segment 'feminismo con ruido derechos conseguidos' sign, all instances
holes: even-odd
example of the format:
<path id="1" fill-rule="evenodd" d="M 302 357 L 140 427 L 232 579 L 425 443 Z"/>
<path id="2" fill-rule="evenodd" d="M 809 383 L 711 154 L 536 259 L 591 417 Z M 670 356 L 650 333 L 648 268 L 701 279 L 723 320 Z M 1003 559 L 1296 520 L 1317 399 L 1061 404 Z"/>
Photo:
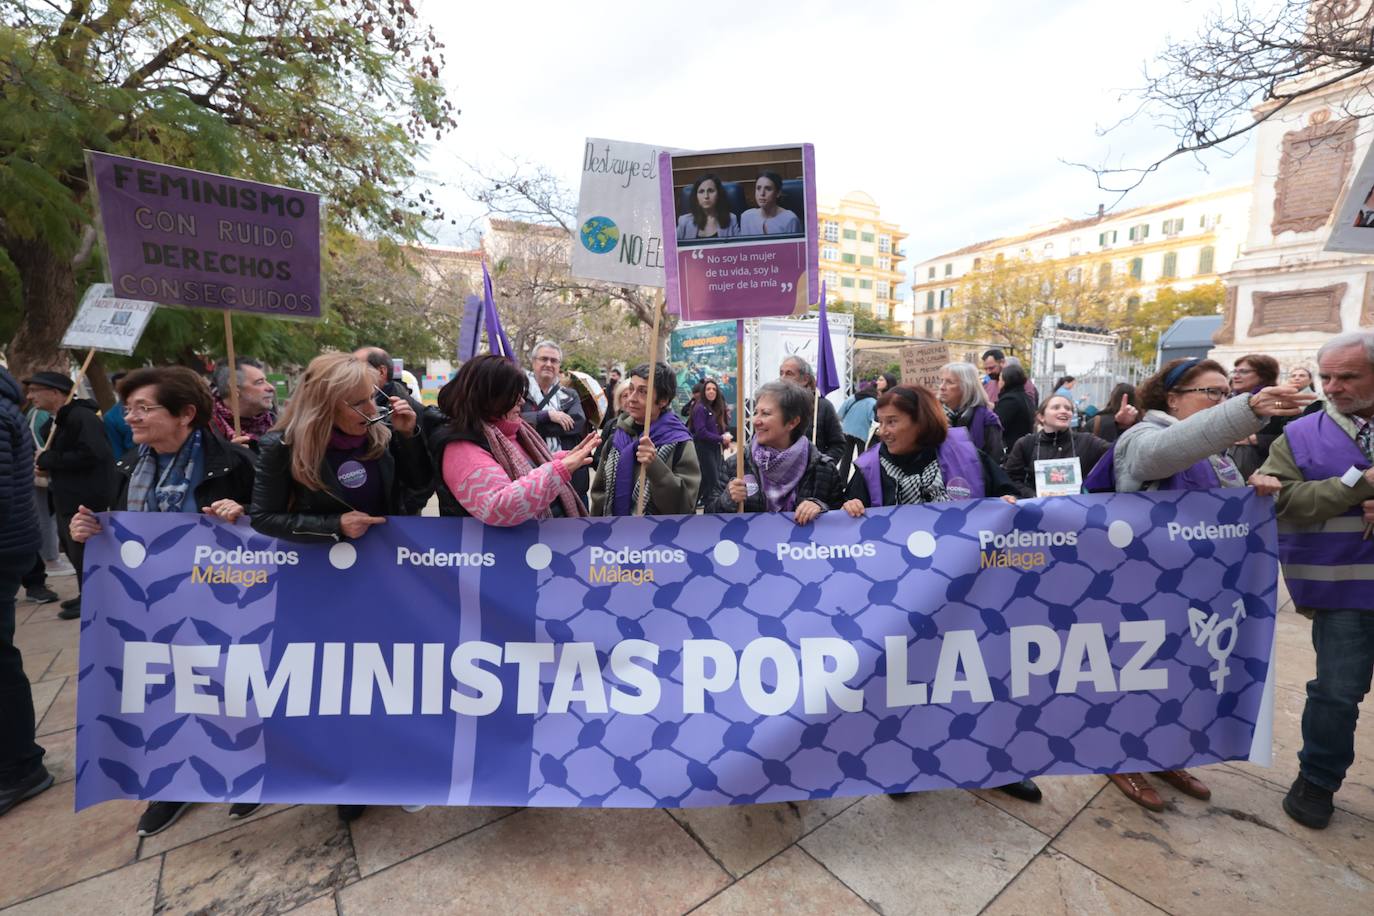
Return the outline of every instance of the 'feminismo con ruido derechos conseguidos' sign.
<path id="1" fill-rule="evenodd" d="M 88 151 L 89 170 L 98 195 L 99 221 L 104 238 L 109 276 L 116 295 L 165 304 L 298 318 L 319 318 L 321 311 L 320 266 L 320 197 L 315 193 Z"/>

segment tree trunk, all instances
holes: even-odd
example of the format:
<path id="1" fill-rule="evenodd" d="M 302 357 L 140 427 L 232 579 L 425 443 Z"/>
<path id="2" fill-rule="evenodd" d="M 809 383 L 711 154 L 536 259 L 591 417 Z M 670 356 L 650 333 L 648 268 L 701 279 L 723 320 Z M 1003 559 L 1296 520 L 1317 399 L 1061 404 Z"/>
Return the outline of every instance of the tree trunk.
<path id="1" fill-rule="evenodd" d="M 102 356 L 98 351 L 90 363 L 87 371 L 87 375 L 94 397 L 102 411 L 108 411 L 116 402 L 115 392 L 107 370 L 103 365 Z"/>
<path id="2" fill-rule="evenodd" d="M 11 373 L 20 379 L 42 370 L 71 371 L 71 358 L 60 349 L 60 342 L 75 315 L 76 301 L 75 275 L 69 258 L 59 256 L 50 246 L 41 241 L 12 241 L 7 242 L 7 250 L 22 279 L 24 312 L 17 330 L 8 347 L 8 360 Z"/>

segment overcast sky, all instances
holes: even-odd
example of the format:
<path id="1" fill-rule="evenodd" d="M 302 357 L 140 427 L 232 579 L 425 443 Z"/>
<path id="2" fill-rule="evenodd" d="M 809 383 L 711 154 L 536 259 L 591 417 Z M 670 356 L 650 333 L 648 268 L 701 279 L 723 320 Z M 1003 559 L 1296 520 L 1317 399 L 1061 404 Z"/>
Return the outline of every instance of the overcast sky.
<path id="1" fill-rule="evenodd" d="M 1170 136 L 1143 123 L 1102 138 L 1097 133 L 1133 106 L 1121 93 L 1142 83 L 1142 69 L 1170 36 L 1189 37 L 1216 0 L 1154 0 L 1150 4 L 1100 0 L 974 3 L 697 0 L 693 2 L 587 4 L 565 2 L 427 3 L 421 8 L 447 46 L 446 84 L 460 115 L 457 129 L 431 149 L 427 170 L 446 186 L 439 194 L 450 211 L 470 216 L 478 211 L 457 189 L 468 161 L 489 166 L 513 157 L 544 165 L 578 185 L 583 138 L 595 136 L 701 149 L 808 141 L 815 144 L 819 195 L 828 199 L 862 188 L 908 233 L 908 265 L 941 252 L 1064 217 L 1080 217 L 1113 200 L 1090 173 L 1062 161 L 1147 161 L 1174 146 Z M 1124 208 L 1246 182 L 1252 178 L 1253 157 L 1248 146 L 1232 157 L 1211 156 L 1204 171 L 1188 160 L 1172 163 L 1121 203 Z"/>

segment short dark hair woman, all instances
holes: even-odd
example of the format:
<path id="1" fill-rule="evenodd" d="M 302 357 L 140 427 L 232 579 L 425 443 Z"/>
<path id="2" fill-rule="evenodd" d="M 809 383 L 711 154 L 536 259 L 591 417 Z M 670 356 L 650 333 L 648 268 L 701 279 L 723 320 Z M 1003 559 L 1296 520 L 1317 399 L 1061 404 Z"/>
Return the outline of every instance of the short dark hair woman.
<path id="1" fill-rule="evenodd" d="M 1212 359 L 1174 359 L 1139 386 L 1138 393 L 1145 413 L 1140 422 L 1121 434 L 1115 445 L 1113 461 L 1117 492 L 1136 492 L 1147 489 L 1180 490 L 1243 487 L 1247 480 L 1223 452 L 1233 443 L 1259 431 L 1272 417 L 1297 416 L 1314 397 L 1289 386 L 1265 388 L 1232 396 L 1225 369 Z M 1164 802 L 1141 773 L 1110 774 L 1109 778 L 1131 800 L 1153 811 L 1163 811 Z M 1171 770 L 1154 774 L 1185 794 L 1205 800 L 1210 798 L 1210 789 L 1185 770 Z"/>
<path id="2" fill-rule="evenodd" d="M 709 378 L 700 383 L 700 392 L 689 405 L 690 411 L 688 425 L 692 434 L 701 470 L 701 482 L 698 502 L 709 506 L 725 484 L 727 477 L 722 458 L 722 449 L 730 443 L 729 412 L 717 381 L 713 378 Z"/>
<path id="3" fill-rule="evenodd" d="M 1008 362 L 1001 370 L 1001 388 L 994 409 L 1002 425 L 1004 442 L 1013 443 L 1033 430 L 1033 417 L 1034 405 L 1026 387 L 1028 379 L 1024 369 L 1020 365 Z"/>
<path id="4" fill-rule="evenodd" d="M 591 455 L 600 442 L 600 432 L 590 433 L 572 450 L 551 454 L 542 437 L 520 416 L 528 384 L 526 375 L 507 358 L 486 353 L 468 360 L 438 394 L 438 407 L 451 419 L 432 440 L 432 460 L 441 470 L 438 488 L 441 516 L 473 516 L 487 524 L 510 527 L 535 518 L 586 516 L 586 509 L 570 482 L 573 473 L 591 463 Z"/>
<path id="5" fill-rule="evenodd" d="M 728 238 L 739 234 L 739 221 L 730 208 L 724 187 L 714 173 L 700 176 L 692 185 L 689 204 L 690 212 L 682 215 L 677 222 L 677 239 L 682 240 L 692 240 L 712 238 Z"/>
<path id="6" fill-rule="evenodd" d="M 783 179 L 776 171 L 762 170 L 758 173 L 754 187 L 756 207 L 745 211 L 740 220 L 739 235 L 744 236 L 799 234 L 802 230 L 801 221 L 793 210 L 785 208 L 782 204 L 793 205 L 784 199 Z"/>
<path id="7" fill-rule="evenodd" d="M 813 394 L 792 382 L 776 381 L 759 386 L 754 395 L 753 437 L 745 454 L 746 477 L 733 479 L 709 509 L 714 513 L 734 512 L 741 500 L 747 512 L 794 512 L 794 521 L 800 525 L 808 524 L 826 510 L 838 508 L 843 499 L 844 487 L 835 464 L 819 452 L 805 435 L 810 428 Z"/>
<path id="8" fill-rule="evenodd" d="M 1254 435 L 1229 447 L 1226 454 L 1236 465 L 1242 476 L 1246 479 L 1267 461 L 1272 444 L 1283 432 L 1289 417 L 1273 417 Z M 1248 354 L 1238 358 L 1234 363 L 1230 378 L 1232 396 L 1246 392 L 1256 393 L 1264 388 L 1278 384 L 1279 364 L 1273 357 L 1263 354 Z"/>
<path id="9" fill-rule="evenodd" d="M 1125 382 L 1117 384 L 1112 390 L 1106 405 L 1099 410 L 1092 420 L 1090 427 L 1090 432 L 1109 443 L 1114 442 L 1124 430 L 1133 425 L 1140 418 L 1139 404 L 1135 386 Z"/>
<path id="10" fill-rule="evenodd" d="M 200 512 L 231 523 L 241 517 L 252 496 L 255 475 L 253 455 L 243 447 L 230 443 L 212 430 L 213 399 L 205 379 L 186 367 L 172 366 L 132 370 L 117 385 L 136 448 L 116 462 L 116 496 L 111 505 L 115 511 L 148 512 Z M 150 801 L 137 824 L 139 836 L 151 836 L 171 826 L 187 809 L 190 802 Z M 70 522 L 70 538 L 80 544 L 101 531 L 100 521 L 83 505 Z M 260 806 L 256 803 L 236 803 L 229 808 L 232 817 L 245 817 Z"/>
<path id="11" fill-rule="evenodd" d="M 649 363 L 637 365 L 624 381 L 627 385 L 624 407 L 607 447 L 603 449 L 589 493 L 590 514 L 594 516 L 627 516 L 633 513 L 640 494 L 639 468 L 646 465 L 648 489 L 644 514 L 689 514 L 694 512 L 701 480 L 700 468 L 691 435 L 681 418 L 669 408 L 677 390 L 676 375 L 666 363 L 656 362 L 653 368 L 653 405 L 648 404 Z"/>

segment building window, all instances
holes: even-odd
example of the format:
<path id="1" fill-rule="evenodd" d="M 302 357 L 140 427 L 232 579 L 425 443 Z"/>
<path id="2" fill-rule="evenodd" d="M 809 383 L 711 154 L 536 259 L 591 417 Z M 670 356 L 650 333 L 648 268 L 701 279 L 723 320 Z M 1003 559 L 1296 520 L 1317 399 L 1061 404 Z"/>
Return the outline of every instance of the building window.
<path id="1" fill-rule="evenodd" d="M 891 264 L 891 257 L 878 257 L 878 268 L 883 271 L 889 271 L 892 269 Z"/>
<path id="2" fill-rule="evenodd" d="M 1129 272 L 1132 279 L 1141 280 L 1143 272 L 1143 259 L 1138 257 L 1130 260 Z"/>
<path id="3" fill-rule="evenodd" d="M 838 274 L 833 271 L 826 271 L 823 278 L 829 287 L 833 287 L 839 284 Z"/>
<path id="4" fill-rule="evenodd" d="M 865 243 L 873 243 L 875 240 L 875 235 L 871 232 L 862 232 L 860 238 L 861 241 Z"/>
<path id="5" fill-rule="evenodd" d="M 1072 237 L 1069 241 L 1069 253 L 1071 256 L 1078 255 L 1081 251 L 1081 237 Z"/>
<path id="6" fill-rule="evenodd" d="M 1173 236 L 1182 232 L 1184 228 L 1184 220 L 1181 218 L 1163 220 L 1162 229 L 1163 234 L 1167 236 Z"/>
<path id="7" fill-rule="evenodd" d="M 841 280 L 841 288 L 854 288 L 854 278 L 850 277 L 843 277 Z"/>
<path id="8" fill-rule="evenodd" d="M 982 263 L 982 258 L 974 258 L 972 264 L 972 269 L 975 271 L 981 269 Z"/>
<path id="9" fill-rule="evenodd" d="M 848 252 L 841 254 L 841 260 L 843 263 L 852 265 L 856 263 L 856 255 Z"/>
<path id="10" fill-rule="evenodd" d="M 1148 238 L 1149 232 L 1149 226 L 1146 222 L 1131 227 L 1128 232 L 1128 237 L 1131 242 L 1139 242 Z"/>
<path id="11" fill-rule="evenodd" d="M 1205 230 L 1211 229 L 1215 227 L 1221 222 L 1222 218 L 1220 214 L 1205 214 L 1200 217 L 1200 227 Z"/>
<path id="12" fill-rule="evenodd" d="M 952 294 L 953 290 L 948 288 L 940 291 L 940 309 L 948 309 L 952 304 Z"/>
<path id="13" fill-rule="evenodd" d="M 1198 267 L 1197 274 L 1209 274 L 1214 272 L 1214 247 L 1210 246 L 1204 246 L 1199 253 Z"/>
<path id="14" fill-rule="evenodd" d="M 1112 276 L 1112 266 L 1110 262 L 1103 262 L 1098 269 L 1098 283 L 1099 287 L 1105 287 L 1111 282 Z"/>
<path id="15" fill-rule="evenodd" d="M 826 247 L 822 249 L 822 260 L 834 261 L 839 260 L 839 252 L 837 248 L 831 247 Z"/>
<path id="16" fill-rule="evenodd" d="M 927 291 L 926 304 L 926 311 L 932 311 L 935 307 L 935 292 L 932 290 Z"/>
<path id="17" fill-rule="evenodd" d="M 859 288 L 863 290 L 871 290 L 873 287 L 873 281 L 870 279 L 859 279 Z"/>
<path id="18" fill-rule="evenodd" d="M 1117 230 L 1110 230 L 1099 233 L 1099 247 L 1108 247 L 1116 243 L 1117 239 Z"/>
<path id="19" fill-rule="evenodd" d="M 944 264 L 944 276 L 948 277 L 952 275 L 952 269 L 953 267 L 952 262 Z"/>
<path id="20" fill-rule="evenodd" d="M 879 300 L 885 300 L 891 298 L 891 289 L 890 284 L 886 281 L 878 281 L 876 285 L 876 295 Z"/>
<path id="21" fill-rule="evenodd" d="M 930 337 L 934 336 L 934 318 L 927 318 L 925 322 L 925 336 Z"/>
<path id="22" fill-rule="evenodd" d="M 839 224 L 833 221 L 826 221 L 824 229 L 824 239 L 828 242 L 839 242 Z"/>
<path id="23" fill-rule="evenodd" d="M 880 237 L 878 243 L 880 253 L 891 253 L 891 237 L 885 235 Z"/>
<path id="24" fill-rule="evenodd" d="M 849 229 L 845 229 L 843 232 L 843 238 L 846 240 L 853 240 L 857 239 L 857 234 L 856 230 Z"/>
<path id="25" fill-rule="evenodd" d="M 1070 269 L 1067 273 L 1067 279 L 1069 283 L 1075 285 L 1079 284 L 1082 278 L 1082 273 L 1081 268 L 1076 267 Z"/>
<path id="26" fill-rule="evenodd" d="M 874 258 L 868 255 L 864 255 L 859 258 L 860 266 L 867 267 L 874 267 Z"/>
<path id="27" fill-rule="evenodd" d="M 1177 252 L 1170 251 L 1165 253 L 1163 258 L 1162 277 L 1167 278 L 1173 278 L 1177 276 Z"/>
<path id="28" fill-rule="evenodd" d="M 933 266 L 931 266 L 928 271 L 928 279 L 934 279 L 936 276 L 936 268 Z"/>

